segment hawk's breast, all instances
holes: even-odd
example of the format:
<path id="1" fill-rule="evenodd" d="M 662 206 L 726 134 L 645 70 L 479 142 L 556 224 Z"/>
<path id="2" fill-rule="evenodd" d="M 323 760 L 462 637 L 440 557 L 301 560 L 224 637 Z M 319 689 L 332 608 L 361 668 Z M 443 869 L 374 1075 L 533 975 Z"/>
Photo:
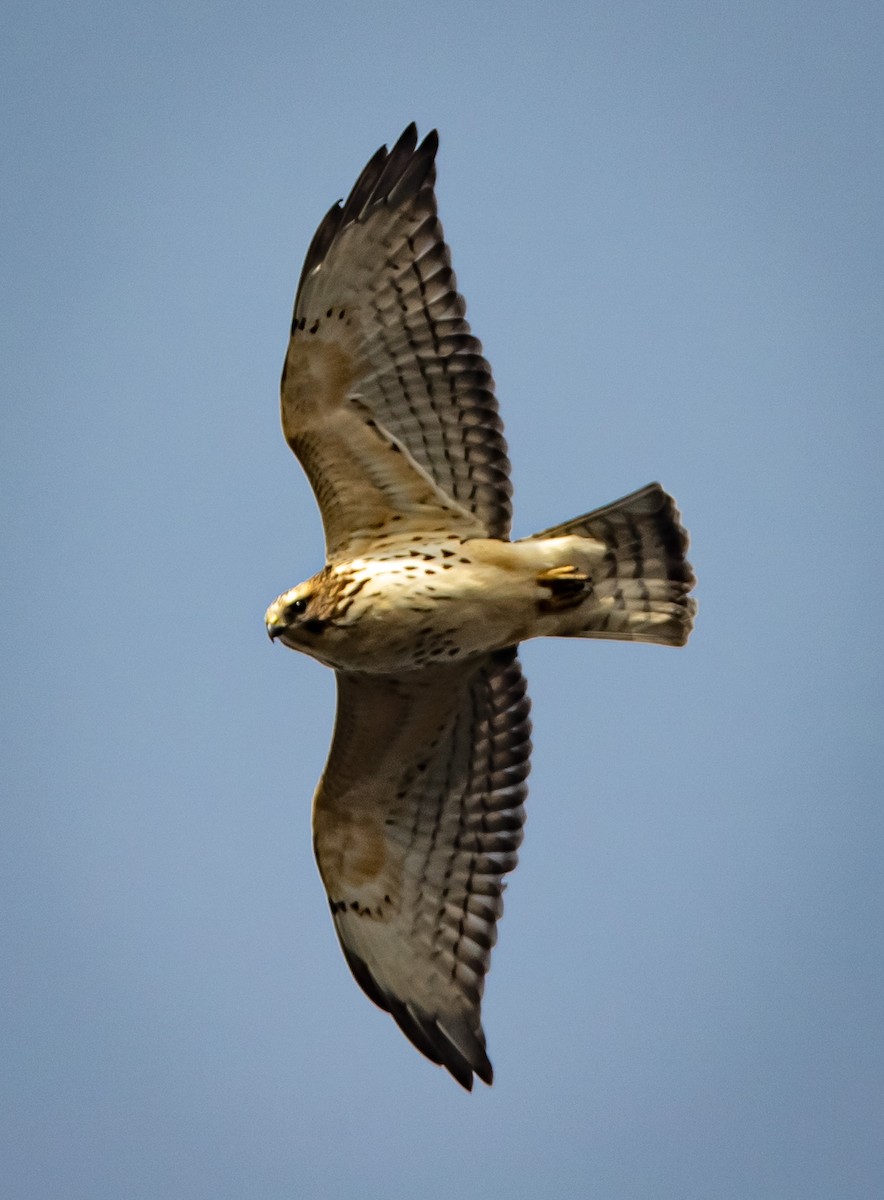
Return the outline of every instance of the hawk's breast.
<path id="1" fill-rule="evenodd" d="M 330 619 L 324 632 L 307 651 L 338 670 L 392 673 L 452 662 L 509 646 L 528 635 L 535 616 L 538 590 L 534 571 L 526 570 L 515 544 L 484 539 L 417 542 L 410 538 L 406 545 L 387 547 L 376 557 L 358 559 L 326 569 L 324 586 L 328 589 Z"/>

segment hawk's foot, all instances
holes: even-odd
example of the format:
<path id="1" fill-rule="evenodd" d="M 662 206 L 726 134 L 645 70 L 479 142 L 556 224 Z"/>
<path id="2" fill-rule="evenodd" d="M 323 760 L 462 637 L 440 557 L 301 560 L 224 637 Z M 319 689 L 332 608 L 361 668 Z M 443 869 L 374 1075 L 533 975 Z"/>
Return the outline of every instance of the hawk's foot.
<path id="1" fill-rule="evenodd" d="M 590 592 L 591 588 L 589 576 L 574 565 L 569 564 L 548 569 L 537 575 L 537 582 L 543 587 L 549 589 L 550 595 L 539 603 L 542 611 L 551 611 L 573 607 L 582 602 Z"/>

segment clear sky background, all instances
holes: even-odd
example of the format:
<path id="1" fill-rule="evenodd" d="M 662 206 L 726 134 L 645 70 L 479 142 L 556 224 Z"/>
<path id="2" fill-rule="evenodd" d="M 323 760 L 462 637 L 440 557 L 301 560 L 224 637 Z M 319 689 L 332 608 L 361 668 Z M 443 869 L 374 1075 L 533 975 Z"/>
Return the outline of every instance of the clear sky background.
<path id="1" fill-rule="evenodd" d="M 2 816 L 2 1175 L 9 1200 L 444 1200 L 583 1200 L 864 1200 L 884 1194 L 882 523 L 884 12 L 878 2 L 344 3 L 20 3 L 3 17 L 3 445 L 4 683 L 8 689 Z M 278 432 L 277 389 L 295 285 L 314 226 L 375 150 L 411 121 L 440 129 L 439 204 L 470 317 L 494 367 L 514 465 L 517 535 L 551 525 L 658 478 L 676 495 L 692 535 L 701 617 L 687 650 L 557 641 L 523 648 L 536 722 L 528 827 L 486 993 L 485 1021 L 498 1082 L 469 1096 L 420 1056 L 358 990 L 340 956 L 311 853 L 308 806 L 331 736 L 334 679 L 321 666 L 266 642 L 265 604 L 322 565 L 322 531 L 310 490 Z"/>

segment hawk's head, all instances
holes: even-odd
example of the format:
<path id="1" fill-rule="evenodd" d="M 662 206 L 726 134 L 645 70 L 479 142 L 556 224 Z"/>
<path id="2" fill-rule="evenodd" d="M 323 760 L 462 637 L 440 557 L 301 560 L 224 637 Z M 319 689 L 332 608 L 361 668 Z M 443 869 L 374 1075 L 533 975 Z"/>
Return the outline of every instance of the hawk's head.
<path id="1" fill-rule="evenodd" d="M 326 565 L 317 575 L 283 593 L 270 605 L 265 615 L 266 629 L 271 640 L 278 640 L 290 648 L 302 651 L 328 666 L 338 669 L 353 668 L 353 655 L 360 653 L 359 621 L 365 610 L 365 605 L 354 601 L 365 580 L 355 579 L 353 573 Z"/>
<path id="2" fill-rule="evenodd" d="M 316 589 L 316 580 L 309 580 L 290 589 L 278 597 L 269 607 L 265 615 L 265 622 L 268 634 L 272 641 L 278 639 L 286 646 L 314 654 L 318 648 L 317 643 L 329 624 L 329 615 L 321 593 Z"/>

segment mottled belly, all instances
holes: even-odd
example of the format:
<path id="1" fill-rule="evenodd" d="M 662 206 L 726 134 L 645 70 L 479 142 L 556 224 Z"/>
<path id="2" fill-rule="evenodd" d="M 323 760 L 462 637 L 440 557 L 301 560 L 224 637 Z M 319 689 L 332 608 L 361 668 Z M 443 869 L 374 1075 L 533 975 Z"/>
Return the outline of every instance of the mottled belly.
<path id="1" fill-rule="evenodd" d="M 536 611 L 536 584 L 493 566 L 475 563 L 466 554 L 412 558 L 363 566 L 369 577 L 338 622 L 332 620 L 308 652 L 335 668 L 384 673 L 416 669 L 472 657 L 510 645 L 528 635 L 532 616 Z"/>

